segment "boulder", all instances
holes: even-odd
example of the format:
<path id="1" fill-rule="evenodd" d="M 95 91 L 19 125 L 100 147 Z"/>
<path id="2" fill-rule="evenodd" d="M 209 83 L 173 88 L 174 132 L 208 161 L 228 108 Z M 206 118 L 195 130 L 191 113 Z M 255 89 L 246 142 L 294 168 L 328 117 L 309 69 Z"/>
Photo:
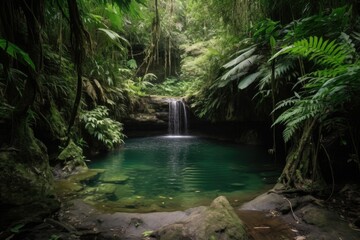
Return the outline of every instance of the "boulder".
<path id="1" fill-rule="evenodd" d="M 240 240 L 249 239 L 243 223 L 236 214 L 226 198 L 221 196 L 214 200 L 210 206 L 201 211 L 192 212 L 190 216 L 186 220 L 165 226 L 156 231 L 154 235 L 158 239 L 162 240 L 181 239 L 185 240 L 189 239 L 205 240 L 214 239 L 231 240 L 229 239 Z"/>
<path id="2" fill-rule="evenodd" d="M 60 162 L 61 166 L 62 166 L 62 170 L 67 170 L 68 173 L 72 173 L 77 167 L 86 168 L 87 168 L 85 163 L 82 149 L 78 146 L 71 140 L 70 140 L 69 144 L 61 151 L 57 158 L 58 162 Z"/>
<path id="3" fill-rule="evenodd" d="M 114 195 L 116 190 L 116 187 L 118 187 L 114 184 L 100 184 L 97 188 L 97 192 L 101 194 L 108 195 Z"/>
<path id="4" fill-rule="evenodd" d="M 121 184 L 122 184 L 128 181 L 129 180 L 129 176 L 124 175 L 120 174 L 112 175 L 104 173 L 100 178 L 100 181 L 104 183 Z"/>
<path id="5" fill-rule="evenodd" d="M 86 183 L 97 180 L 100 176 L 101 174 L 105 172 L 105 170 L 101 169 L 85 169 L 83 171 L 73 175 L 68 178 L 67 180 L 71 182 L 82 183 Z"/>
<path id="6" fill-rule="evenodd" d="M 27 204 L 47 198 L 49 196 L 53 195 L 53 178 L 50 167 L 48 162 L 48 158 L 44 144 L 35 138 L 31 130 L 29 130 L 29 134 L 24 141 L 27 141 L 27 146 L 23 146 L 24 149 L 0 149 L 0 167 L 1 171 L 0 178 L 0 204 L 19 205 Z"/>
<path id="7" fill-rule="evenodd" d="M 18 130 L 24 130 L 16 139 L 17 143 L 13 145 L 18 147 L 11 147 L 0 149 L 0 167 L 1 171 L 0 178 L 0 203 L 1 209 L 0 228 L 4 229 L 11 224 L 20 220 L 28 221 L 28 219 L 40 218 L 51 213 L 54 209 L 58 208 L 58 203 L 54 197 L 53 186 L 53 178 L 48 161 L 48 157 L 46 148 L 44 144 L 34 137 L 32 130 L 26 126 Z"/>
<path id="8" fill-rule="evenodd" d="M 272 193 L 266 193 L 257 197 L 251 201 L 246 203 L 242 205 L 240 209 L 243 210 L 251 210 L 262 211 L 275 210 L 279 210 L 283 208 L 284 204 L 288 204 L 284 197 L 278 194 Z"/>

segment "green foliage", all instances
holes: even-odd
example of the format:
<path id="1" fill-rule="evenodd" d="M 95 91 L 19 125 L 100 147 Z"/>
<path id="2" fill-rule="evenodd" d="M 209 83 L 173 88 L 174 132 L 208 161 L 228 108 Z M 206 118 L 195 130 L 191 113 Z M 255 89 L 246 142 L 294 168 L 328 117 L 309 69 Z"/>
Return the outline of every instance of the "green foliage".
<path id="1" fill-rule="evenodd" d="M 216 87 L 224 87 L 232 81 L 241 79 L 238 84 L 239 89 L 243 89 L 250 85 L 250 84 L 256 80 L 259 75 L 259 72 L 251 73 L 251 71 L 258 66 L 259 61 L 264 57 L 258 54 L 255 54 L 257 49 L 256 45 L 253 45 L 248 48 L 243 49 L 236 53 L 240 55 L 233 59 L 229 62 L 222 66 L 227 71 L 223 74 L 215 84 Z"/>
<path id="2" fill-rule="evenodd" d="M 105 33 L 109 38 L 112 42 L 113 44 L 119 48 L 119 50 L 123 51 L 128 50 L 123 46 L 122 42 L 126 43 L 129 47 L 130 45 L 130 44 L 127 39 L 124 38 L 114 31 L 109 29 L 99 28 L 98 27 L 98 31 Z"/>
<path id="3" fill-rule="evenodd" d="M 146 230 L 148 231 L 145 231 L 142 233 L 143 237 L 150 237 L 154 231 L 150 230 Z"/>
<path id="4" fill-rule="evenodd" d="M 333 39 L 338 37 L 342 32 L 346 32 L 349 28 L 351 8 L 341 5 L 344 7 L 340 7 L 332 9 L 330 14 L 323 11 L 319 13 L 290 22 L 284 29 L 287 33 L 284 39 L 291 39 L 291 41 L 297 41 L 300 39 L 318 35 L 319 36 L 323 36 L 326 38 Z"/>
<path id="5" fill-rule="evenodd" d="M 293 55 L 297 55 L 308 58 L 309 60 L 313 60 L 316 64 L 327 66 L 331 66 L 336 67 L 344 64 L 345 60 L 349 58 L 350 49 L 348 45 L 336 44 L 336 40 L 329 42 L 329 40 L 324 41 L 322 37 L 318 38 L 317 36 L 313 37 L 312 36 L 308 39 L 304 39 L 296 42 L 292 45 L 285 47 L 273 56 L 269 61 L 277 57 L 282 54 L 286 53 L 290 53 Z"/>
<path id="6" fill-rule="evenodd" d="M 13 233 L 19 233 L 21 230 L 25 225 L 26 224 L 18 224 L 10 228 L 10 231 Z"/>
<path id="7" fill-rule="evenodd" d="M 54 234 L 50 236 L 49 240 L 57 240 L 61 239 L 61 236 L 59 236 L 55 234 Z"/>
<path id="8" fill-rule="evenodd" d="M 108 117 L 109 115 L 109 110 L 104 106 L 99 106 L 92 110 L 84 112 L 80 115 L 80 119 L 88 133 L 104 144 L 108 149 L 112 149 L 118 145 L 123 143 L 124 135 L 122 132 L 122 124 Z"/>
<path id="9" fill-rule="evenodd" d="M 170 96 L 185 96 L 190 93 L 192 88 L 193 88 L 196 83 L 196 81 L 187 81 L 175 78 L 167 78 L 165 81 L 160 84 L 158 84 L 154 85 L 149 88 L 146 89 L 146 93 L 149 94 L 153 95 Z"/>
<path id="10" fill-rule="evenodd" d="M 152 74 L 153 73 L 149 73 L 147 74 L 146 74 L 142 77 L 136 77 L 128 79 L 125 81 L 124 85 L 130 95 L 131 96 L 135 98 L 141 96 L 145 96 L 146 94 L 147 89 L 148 89 L 154 86 L 151 82 L 157 79 L 156 75 Z"/>
<path id="11" fill-rule="evenodd" d="M 360 84 L 358 80 L 360 76 L 360 62 L 356 59 L 358 58 L 351 49 L 353 47 L 347 43 L 336 43 L 336 40 L 330 41 L 315 37 L 311 37 L 295 42 L 292 46 L 285 47 L 273 56 L 272 59 L 286 53 L 291 55 L 300 56 L 309 60 L 313 61 L 316 67 L 314 71 L 308 73 L 300 78 L 299 81 L 302 85 L 302 91 L 298 93 L 295 92 L 295 97 L 290 98 L 283 101 L 278 105 L 275 111 L 285 107 L 287 108 L 278 118 L 274 124 L 285 123 L 284 137 L 285 141 L 289 141 L 296 131 L 301 129 L 305 121 L 313 119 L 318 120 L 320 124 L 330 118 L 331 119 L 334 114 L 346 111 L 346 104 L 352 102 L 358 102 L 358 97 L 356 93 L 360 90 Z M 355 62 L 350 60 L 355 59 Z"/>
<path id="12" fill-rule="evenodd" d="M 10 42 L 5 39 L 0 39 L 0 48 L 13 58 L 21 62 L 26 65 L 30 66 L 34 71 L 35 69 L 35 65 L 31 58 L 30 58 L 28 54 L 19 47 L 13 43 Z"/>
<path id="13" fill-rule="evenodd" d="M 279 33 L 279 31 L 281 28 L 278 21 L 274 21 L 270 19 L 266 19 L 258 22 L 256 26 L 252 29 L 254 33 L 253 34 L 253 38 L 255 42 L 266 43 L 268 43 L 275 40 L 271 40 L 278 37 Z M 273 45 L 275 44 L 270 44 Z"/>

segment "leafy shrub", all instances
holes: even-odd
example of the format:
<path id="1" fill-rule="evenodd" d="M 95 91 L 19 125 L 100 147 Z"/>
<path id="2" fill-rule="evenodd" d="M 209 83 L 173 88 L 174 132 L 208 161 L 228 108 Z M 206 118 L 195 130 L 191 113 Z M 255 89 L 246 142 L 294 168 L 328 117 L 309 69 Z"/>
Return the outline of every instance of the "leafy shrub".
<path id="1" fill-rule="evenodd" d="M 163 83 L 152 86 L 150 88 L 146 89 L 146 93 L 155 95 L 170 96 L 184 96 L 186 95 L 194 89 L 194 85 L 198 82 L 196 81 L 187 81 L 181 80 L 174 78 L 167 78 Z"/>
<path id="2" fill-rule="evenodd" d="M 81 122 L 85 124 L 84 126 L 90 135 L 94 137 L 106 146 L 107 149 L 113 149 L 117 145 L 123 143 L 124 135 L 122 132 L 123 128 L 121 123 L 112 119 L 108 117 L 109 115 L 109 109 L 104 106 L 99 106 L 94 109 L 90 111 L 87 111 L 81 114 L 80 117 Z"/>

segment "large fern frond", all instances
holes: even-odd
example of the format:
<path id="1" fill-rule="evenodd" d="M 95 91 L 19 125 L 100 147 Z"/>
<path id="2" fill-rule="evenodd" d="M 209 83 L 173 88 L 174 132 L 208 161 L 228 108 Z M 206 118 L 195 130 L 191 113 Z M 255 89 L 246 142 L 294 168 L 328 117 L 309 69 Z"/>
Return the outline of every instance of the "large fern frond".
<path id="1" fill-rule="evenodd" d="M 315 63 L 316 70 L 307 74 L 298 80 L 302 89 L 300 94 L 295 93 L 296 96 L 286 100 L 278 104 L 274 111 L 277 111 L 282 108 L 287 108 L 276 120 L 273 124 L 284 124 L 285 128 L 283 135 L 285 141 L 287 141 L 293 136 L 296 131 L 300 130 L 304 123 L 310 119 L 318 119 L 320 123 L 331 117 L 336 113 L 343 112 L 347 104 L 355 99 L 360 91 L 360 62 L 352 62 L 353 59 L 357 59 L 355 50 L 351 40 L 347 34 L 341 35 L 345 43 L 336 43 L 335 40 L 331 41 L 316 37 L 312 37 L 296 42 L 292 45 L 284 48 L 273 56 L 272 60 L 285 53 L 296 56 L 301 56 Z"/>
<path id="2" fill-rule="evenodd" d="M 304 57 L 309 58 L 307 59 L 312 60 L 317 64 L 327 66 L 338 66 L 342 65 L 349 56 L 350 52 L 349 46 L 345 44 L 340 44 L 336 43 L 336 40 L 331 41 L 327 40 L 324 41 L 322 37 L 312 36 L 307 39 L 300 40 L 289 46 L 285 47 L 281 50 L 272 56 L 269 61 L 274 59 L 283 54 L 287 53 Z"/>
<path id="3" fill-rule="evenodd" d="M 275 70 L 275 79 L 279 79 L 280 77 L 286 79 L 290 79 L 298 76 L 298 73 L 295 68 L 296 68 L 297 61 L 295 61 L 295 59 L 288 57 L 284 58 L 281 58 L 283 59 L 276 61 Z M 259 89 L 261 90 L 265 89 L 265 86 L 269 86 L 271 84 L 272 74 L 271 67 L 268 65 L 264 65 L 264 66 L 261 70 L 262 74 L 260 75 L 262 76 L 259 80 Z"/>
<path id="4" fill-rule="evenodd" d="M 285 129 L 283 132 L 283 137 L 285 142 L 289 141 L 293 136 L 303 125 L 306 120 L 320 118 L 323 111 L 324 113 L 324 106 L 320 101 L 316 101 L 312 99 L 289 99 L 291 100 L 286 100 L 280 103 L 275 110 L 292 105 L 292 106 L 283 112 L 276 120 L 273 125 L 280 124 L 285 124 Z"/>

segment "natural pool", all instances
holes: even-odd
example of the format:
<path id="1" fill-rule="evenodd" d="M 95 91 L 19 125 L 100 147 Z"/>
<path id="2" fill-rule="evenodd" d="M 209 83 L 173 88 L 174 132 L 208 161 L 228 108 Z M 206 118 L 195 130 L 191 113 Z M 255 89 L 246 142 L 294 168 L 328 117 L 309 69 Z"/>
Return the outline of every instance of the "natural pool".
<path id="1" fill-rule="evenodd" d="M 226 196 L 233 205 L 237 205 L 270 188 L 279 174 L 265 149 L 258 147 L 232 144 L 203 138 L 188 136 L 160 136 L 156 137 L 135 138 L 126 140 L 125 146 L 119 150 L 93 160 L 88 167 L 95 169 L 106 169 L 97 180 L 89 183 L 85 192 L 89 193 L 85 200 L 105 210 L 114 211 L 141 212 L 181 210 L 201 205 L 209 205 L 214 198 L 221 195 Z"/>

